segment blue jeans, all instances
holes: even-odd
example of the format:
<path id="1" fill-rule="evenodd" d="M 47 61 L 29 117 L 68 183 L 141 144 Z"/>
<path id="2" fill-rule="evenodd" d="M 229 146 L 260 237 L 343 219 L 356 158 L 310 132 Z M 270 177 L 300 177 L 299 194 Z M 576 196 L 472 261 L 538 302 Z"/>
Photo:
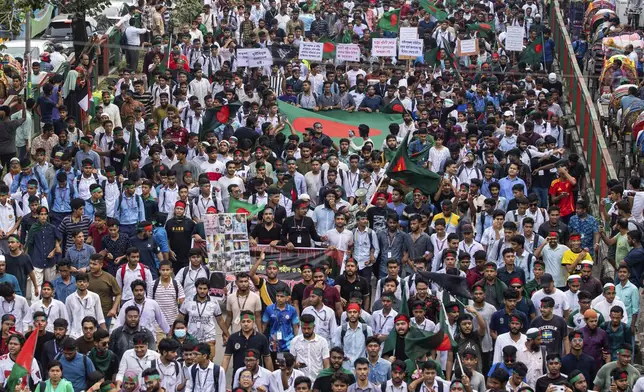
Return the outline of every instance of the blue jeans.
<path id="1" fill-rule="evenodd" d="M 544 208 L 548 208 L 548 188 L 545 188 L 533 187 L 532 190 L 537 196 L 539 200 L 539 207 Z"/>
<path id="2" fill-rule="evenodd" d="M 17 147 L 18 157 L 21 160 L 27 157 L 27 151 L 26 146 L 22 146 L 24 147 Z"/>

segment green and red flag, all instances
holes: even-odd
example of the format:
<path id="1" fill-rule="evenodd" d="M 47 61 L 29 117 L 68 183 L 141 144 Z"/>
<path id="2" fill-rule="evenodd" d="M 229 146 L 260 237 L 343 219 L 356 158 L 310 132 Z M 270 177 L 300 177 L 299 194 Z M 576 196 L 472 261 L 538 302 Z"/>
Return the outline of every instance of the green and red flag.
<path id="1" fill-rule="evenodd" d="M 406 137 L 399 147 L 396 154 L 390 163 L 386 172 L 386 176 L 397 181 L 402 184 L 414 189 L 417 188 L 427 195 L 431 195 L 435 194 L 442 178 L 437 174 L 420 165 L 413 161 L 409 154 L 407 138 Z"/>
<path id="2" fill-rule="evenodd" d="M 296 189 L 295 181 L 293 177 L 292 177 L 288 180 L 287 180 L 280 190 L 283 195 L 288 198 L 293 202 L 297 200 L 298 198 L 297 187 Z"/>
<path id="3" fill-rule="evenodd" d="M 398 32 L 399 28 L 400 14 L 400 9 L 395 9 L 385 12 L 378 22 L 378 28 L 387 31 L 394 32 Z"/>
<path id="4" fill-rule="evenodd" d="M 260 212 L 264 209 L 264 205 L 257 205 L 253 204 L 240 200 L 235 199 L 230 197 L 228 209 L 228 213 L 232 213 L 243 214 L 249 215 L 248 218 L 254 218 Z"/>
<path id="5" fill-rule="evenodd" d="M 520 57 L 520 61 L 525 63 L 529 65 L 534 65 L 539 64 L 543 61 L 544 55 L 544 44 L 543 35 L 541 35 L 529 44 L 522 52 Z"/>
<path id="6" fill-rule="evenodd" d="M 318 41 L 319 42 L 323 43 L 323 60 L 325 60 L 330 59 L 335 60 L 336 52 L 336 43 L 332 40 L 328 38 L 323 38 Z"/>
<path id="7" fill-rule="evenodd" d="M 391 102 L 382 109 L 384 114 L 385 113 L 397 113 L 401 114 L 405 112 L 405 108 L 399 98 L 394 98 Z"/>
<path id="8" fill-rule="evenodd" d="M 428 332 L 412 325 L 410 321 L 408 331 L 404 337 L 404 349 L 405 353 L 409 359 L 415 362 L 417 358 L 421 357 L 428 354 L 432 351 L 438 349 L 443 346 L 446 336 L 443 330 L 436 332 Z M 394 327 L 389 334 L 383 345 L 383 354 L 395 354 L 399 335 Z M 401 298 L 401 304 L 397 315 L 404 315 L 411 318 L 407 297 L 407 290 L 403 288 Z M 447 340 L 449 343 L 449 336 Z"/>
<path id="9" fill-rule="evenodd" d="M 14 391 L 16 387 L 20 385 L 23 389 L 27 384 L 27 380 L 30 374 L 34 360 L 34 354 L 38 335 L 37 331 L 34 331 L 25 342 L 19 353 L 13 366 L 10 374 L 6 382 L 5 391 Z"/>
<path id="10" fill-rule="evenodd" d="M 420 4 L 425 11 L 429 13 L 435 18 L 439 21 L 447 20 L 448 14 L 444 9 L 441 9 L 437 8 L 435 3 L 428 0 L 420 0 Z"/>
<path id="11" fill-rule="evenodd" d="M 467 24 L 467 31 L 477 31 L 480 38 L 488 38 L 493 37 L 495 28 L 494 22 L 486 22 L 484 23 L 477 23 Z"/>
<path id="12" fill-rule="evenodd" d="M 440 329 L 444 334 L 443 338 L 440 344 L 436 349 L 438 351 L 448 351 L 458 346 L 456 342 L 451 334 L 447 319 L 446 311 L 444 305 L 442 305 L 440 311 L 440 315 L 439 319 Z"/>
<path id="13" fill-rule="evenodd" d="M 308 128 L 313 127 L 314 123 L 319 122 L 323 127 L 323 133 L 334 141 L 339 145 L 340 139 L 348 137 L 349 130 L 352 130 L 356 135 L 360 134 L 358 128 L 360 124 L 364 124 L 370 127 L 370 137 L 376 146 L 381 146 L 385 140 L 386 135 L 389 134 L 388 125 L 392 123 L 400 123 L 402 120 L 402 115 L 398 113 L 382 113 L 351 112 L 340 110 L 321 111 L 317 112 L 300 108 L 278 100 L 279 111 L 287 118 L 292 125 L 295 132 L 302 133 Z M 291 130 L 287 127 L 284 131 L 285 135 L 290 135 Z"/>

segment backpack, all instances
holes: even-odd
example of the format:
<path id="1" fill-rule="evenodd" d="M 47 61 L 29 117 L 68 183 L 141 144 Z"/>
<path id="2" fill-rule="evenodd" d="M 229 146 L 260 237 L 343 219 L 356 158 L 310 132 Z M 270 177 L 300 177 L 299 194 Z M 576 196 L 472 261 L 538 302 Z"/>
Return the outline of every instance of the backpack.
<path id="1" fill-rule="evenodd" d="M 140 271 L 141 277 L 143 281 L 146 281 L 146 278 L 145 265 L 141 263 L 137 263 L 140 267 Z M 122 283 L 124 280 L 127 264 L 125 264 L 121 267 L 120 272 Z"/>
<path id="2" fill-rule="evenodd" d="M 130 44 L 128 44 L 127 35 L 126 36 L 127 29 L 131 26 L 127 26 L 123 31 L 121 34 L 119 42 L 120 46 L 124 49 Z M 43 390 L 42 392 L 44 392 Z"/>
<path id="3" fill-rule="evenodd" d="M 119 210 L 121 206 L 123 197 L 123 192 L 120 192 L 120 193 L 115 209 L 115 211 Z M 141 199 L 140 195 L 136 194 L 135 193 L 135 198 L 138 208 L 138 203 Z"/>
<path id="4" fill-rule="evenodd" d="M 160 279 L 158 279 L 153 283 L 152 298 L 152 299 L 156 299 L 156 292 L 158 288 L 160 283 Z M 172 278 L 172 283 L 174 287 L 175 293 L 176 298 L 178 299 L 178 283 L 173 279 Z"/>
<path id="5" fill-rule="evenodd" d="M 50 197 L 51 201 L 50 202 L 53 209 L 55 198 L 56 200 L 56 194 L 59 193 L 55 191 L 58 189 L 61 189 L 56 186 L 51 189 L 51 193 Z M 73 189 L 74 188 L 70 186 L 69 190 L 70 194 L 70 200 L 75 198 L 75 194 Z"/>
<path id="6" fill-rule="evenodd" d="M 177 376 L 181 375 L 180 371 L 180 367 L 177 361 L 175 360 L 176 361 L 172 361 L 174 365 L 175 369 L 175 375 Z M 152 360 L 150 364 L 150 368 L 155 369 L 157 368 L 157 362 L 158 360 L 154 359 L 156 360 Z"/>
<path id="7" fill-rule="evenodd" d="M 644 234 L 644 226 L 640 223 L 638 222 L 633 218 L 632 217 L 628 219 L 628 223 L 633 223 L 642 234 Z"/>
<path id="8" fill-rule="evenodd" d="M 342 345 L 344 343 L 344 339 L 346 335 L 348 327 L 348 323 L 342 326 L 341 331 L 341 341 Z M 367 329 L 367 324 L 363 322 L 360 322 L 361 327 L 364 337 L 366 343 L 367 337 L 368 332 Z"/>
<path id="9" fill-rule="evenodd" d="M 87 381 L 87 375 L 88 377 L 87 368 L 87 361 L 88 359 L 86 355 L 78 353 L 77 355 L 81 355 L 83 358 L 83 372 L 85 375 L 86 381 L 86 385 L 88 384 Z M 60 352 L 53 359 L 59 361 L 63 354 L 64 353 Z M 44 387 L 47 386 L 42 384 L 45 384 L 45 381 L 41 381 L 41 387 L 40 392 L 45 392 L 45 391 Z"/>
<path id="10" fill-rule="evenodd" d="M 33 171 L 34 176 L 37 181 L 40 188 L 42 188 L 43 181 L 42 180 L 39 171 L 34 168 Z M 23 177 L 23 173 L 21 171 L 14 180 L 15 182 L 16 180 L 18 184 L 18 188 L 20 188 L 20 183 Z"/>
<path id="11" fill-rule="evenodd" d="M 220 366 L 216 364 L 213 363 L 213 370 L 214 388 L 214 392 L 220 392 L 218 391 L 219 385 L 219 380 Z M 193 382 L 193 390 L 189 392 L 194 392 L 194 388 L 196 384 L 197 365 L 196 364 L 192 366 L 191 365 L 190 372 L 191 378 Z"/>
<path id="12" fill-rule="evenodd" d="M 185 267 L 184 268 L 182 275 L 182 279 L 181 280 L 182 286 L 185 286 L 185 281 L 187 276 L 190 269 L 190 265 L 189 265 Z M 210 276 L 210 272 L 209 268 L 205 265 L 203 265 L 204 268 L 208 276 L 209 278 Z"/>
<path id="13" fill-rule="evenodd" d="M 301 105 L 301 100 L 303 96 L 303 92 L 302 92 L 298 94 L 296 100 L 297 105 Z M 315 92 L 311 92 L 311 94 L 317 103 L 318 98 L 317 94 Z"/>
<path id="14" fill-rule="evenodd" d="M 82 177 L 83 179 L 82 174 L 80 176 L 76 178 L 76 187 L 77 191 L 79 189 L 79 185 L 81 181 Z M 99 178 L 97 173 L 93 173 L 92 175 L 98 185 L 99 182 Z"/>

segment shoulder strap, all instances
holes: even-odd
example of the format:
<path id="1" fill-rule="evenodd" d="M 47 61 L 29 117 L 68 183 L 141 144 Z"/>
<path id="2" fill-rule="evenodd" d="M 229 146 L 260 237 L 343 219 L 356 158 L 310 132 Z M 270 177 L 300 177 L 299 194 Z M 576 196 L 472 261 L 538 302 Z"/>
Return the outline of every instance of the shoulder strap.
<path id="1" fill-rule="evenodd" d="M 140 263 L 139 264 L 141 277 L 143 281 L 146 281 L 146 277 L 145 268 L 144 264 Z"/>
<path id="2" fill-rule="evenodd" d="M 178 286 L 178 282 L 176 280 L 172 279 L 172 283 L 174 287 L 176 299 L 178 300 L 178 291 L 179 293 Z"/>
<path id="3" fill-rule="evenodd" d="M 155 369 L 157 368 L 157 360 L 155 359 L 156 360 L 152 360 L 150 366 L 150 368 Z"/>
<path id="4" fill-rule="evenodd" d="M 196 379 L 197 369 L 196 365 L 193 364 L 190 369 L 190 374 L 193 388 L 191 392 L 194 392 L 195 387 L 196 383 Z"/>
<path id="5" fill-rule="evenodd" d="M 220 371 L 220 366 L 216 364 L 213 363 L 213 370 L 214 388 L 214 392 L 218 392 L 219 381 Z"/>
<path id="6" fill-rule="evenodd" d="M 122 283 L 124 283 L 123 280 L 124 282 L 125 272 L 126 272 L 125 269 L 127 265 L 128 264 L 124 264 L 121 268 L 120 273 L 122 281 Z"/>
<path id="7" fill-rule="evenodd" d="M 46 382 L 47 381 L 43 380 L 39 382 L 39 392 L 45 392 L 46 390 Z"/>
<path id="8" fill-rule="evenodd" d="M 184 266 L 184 270 L 182 274 L 182 281 L 181 279 L 182 286 L 185 286 L 185 279 L 186 279 L 188 272 L 189 267 L 190 269 L 190 265 L 189 265 L 185 267 Z"/>
<path id="9" fill-rule="evenodd" d="M 160 283 L 160 278 L 156 280 L 155 280 L 153 285 L 152 298 L 153 299 L 155 300 L 156 294 L 156 292 Z"/>

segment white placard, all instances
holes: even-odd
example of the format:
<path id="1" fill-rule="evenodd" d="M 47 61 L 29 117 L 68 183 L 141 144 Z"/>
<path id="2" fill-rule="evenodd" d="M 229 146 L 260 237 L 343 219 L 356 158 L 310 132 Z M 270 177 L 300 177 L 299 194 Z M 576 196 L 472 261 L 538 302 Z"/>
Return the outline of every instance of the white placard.
<path id="1" fill-rule="evenodd" d="M 323 55 L 323 43 L 313 42 L 301 42 L 300 45 L 298 58 L 301 60 L 322 61 Z"/>
<path id="2" fill-rule="evenodd" d="M 418 57 L 423 55 L 423 40 L 419 39 L 401 39 L 399 47 L 399 56 Z"/>
<path id="3" fill-rule="evenodd" d="M 508 26 L 506 31 L 505 46 L 506 51 L 516 51 L 521 52 L 523 49 L 524 30 L 523 27 L 517 26 Z"/>
<path id="4" fill-rule="evenodd" d="M 418 28 L 416 27 L 401 27 L 400 29 L 399 36 L 400 40 L 418 39 Z"/>
<path id="5" fill-rule="evenodd" d="M 477 47 L 477 40 L 475 39 L 471 39 L 467 40 L 461 40 L 460 42 L 459 51 L 459 55 L 463 56 L 467 56 L 471 55 L 478 54 Z"/>
<path id="6" fill-rule="evenodd" d="M 372 56 L 385 57 L 395 57 L 397 53 L 397 38 L 372 38 Z"/>
<path id="7" fill-rule="evenodd" d="M 269 66 L 273 64 L 273 60 L 272 55 L 269 49 L 265 48 L 260 48 L 256 49 L 252 49 L 250 53 L 249 51 L 248 58 L 248 67 L 260 67 Z"/>
<path id="8" fill-rule="evenodd" d="M 237 66 L 248 66 L 249 57 L 249 53 L 254 49 L 241 49 L 241 48 L 236 50 L 237 54 L 236 56 L 237 58 Z"/>
<path id="9" fill-rule="evenodd" d="M 336 44 L 336 61 L 360 61 L 360 50 L 359 45 L 355 44 Z"/>

